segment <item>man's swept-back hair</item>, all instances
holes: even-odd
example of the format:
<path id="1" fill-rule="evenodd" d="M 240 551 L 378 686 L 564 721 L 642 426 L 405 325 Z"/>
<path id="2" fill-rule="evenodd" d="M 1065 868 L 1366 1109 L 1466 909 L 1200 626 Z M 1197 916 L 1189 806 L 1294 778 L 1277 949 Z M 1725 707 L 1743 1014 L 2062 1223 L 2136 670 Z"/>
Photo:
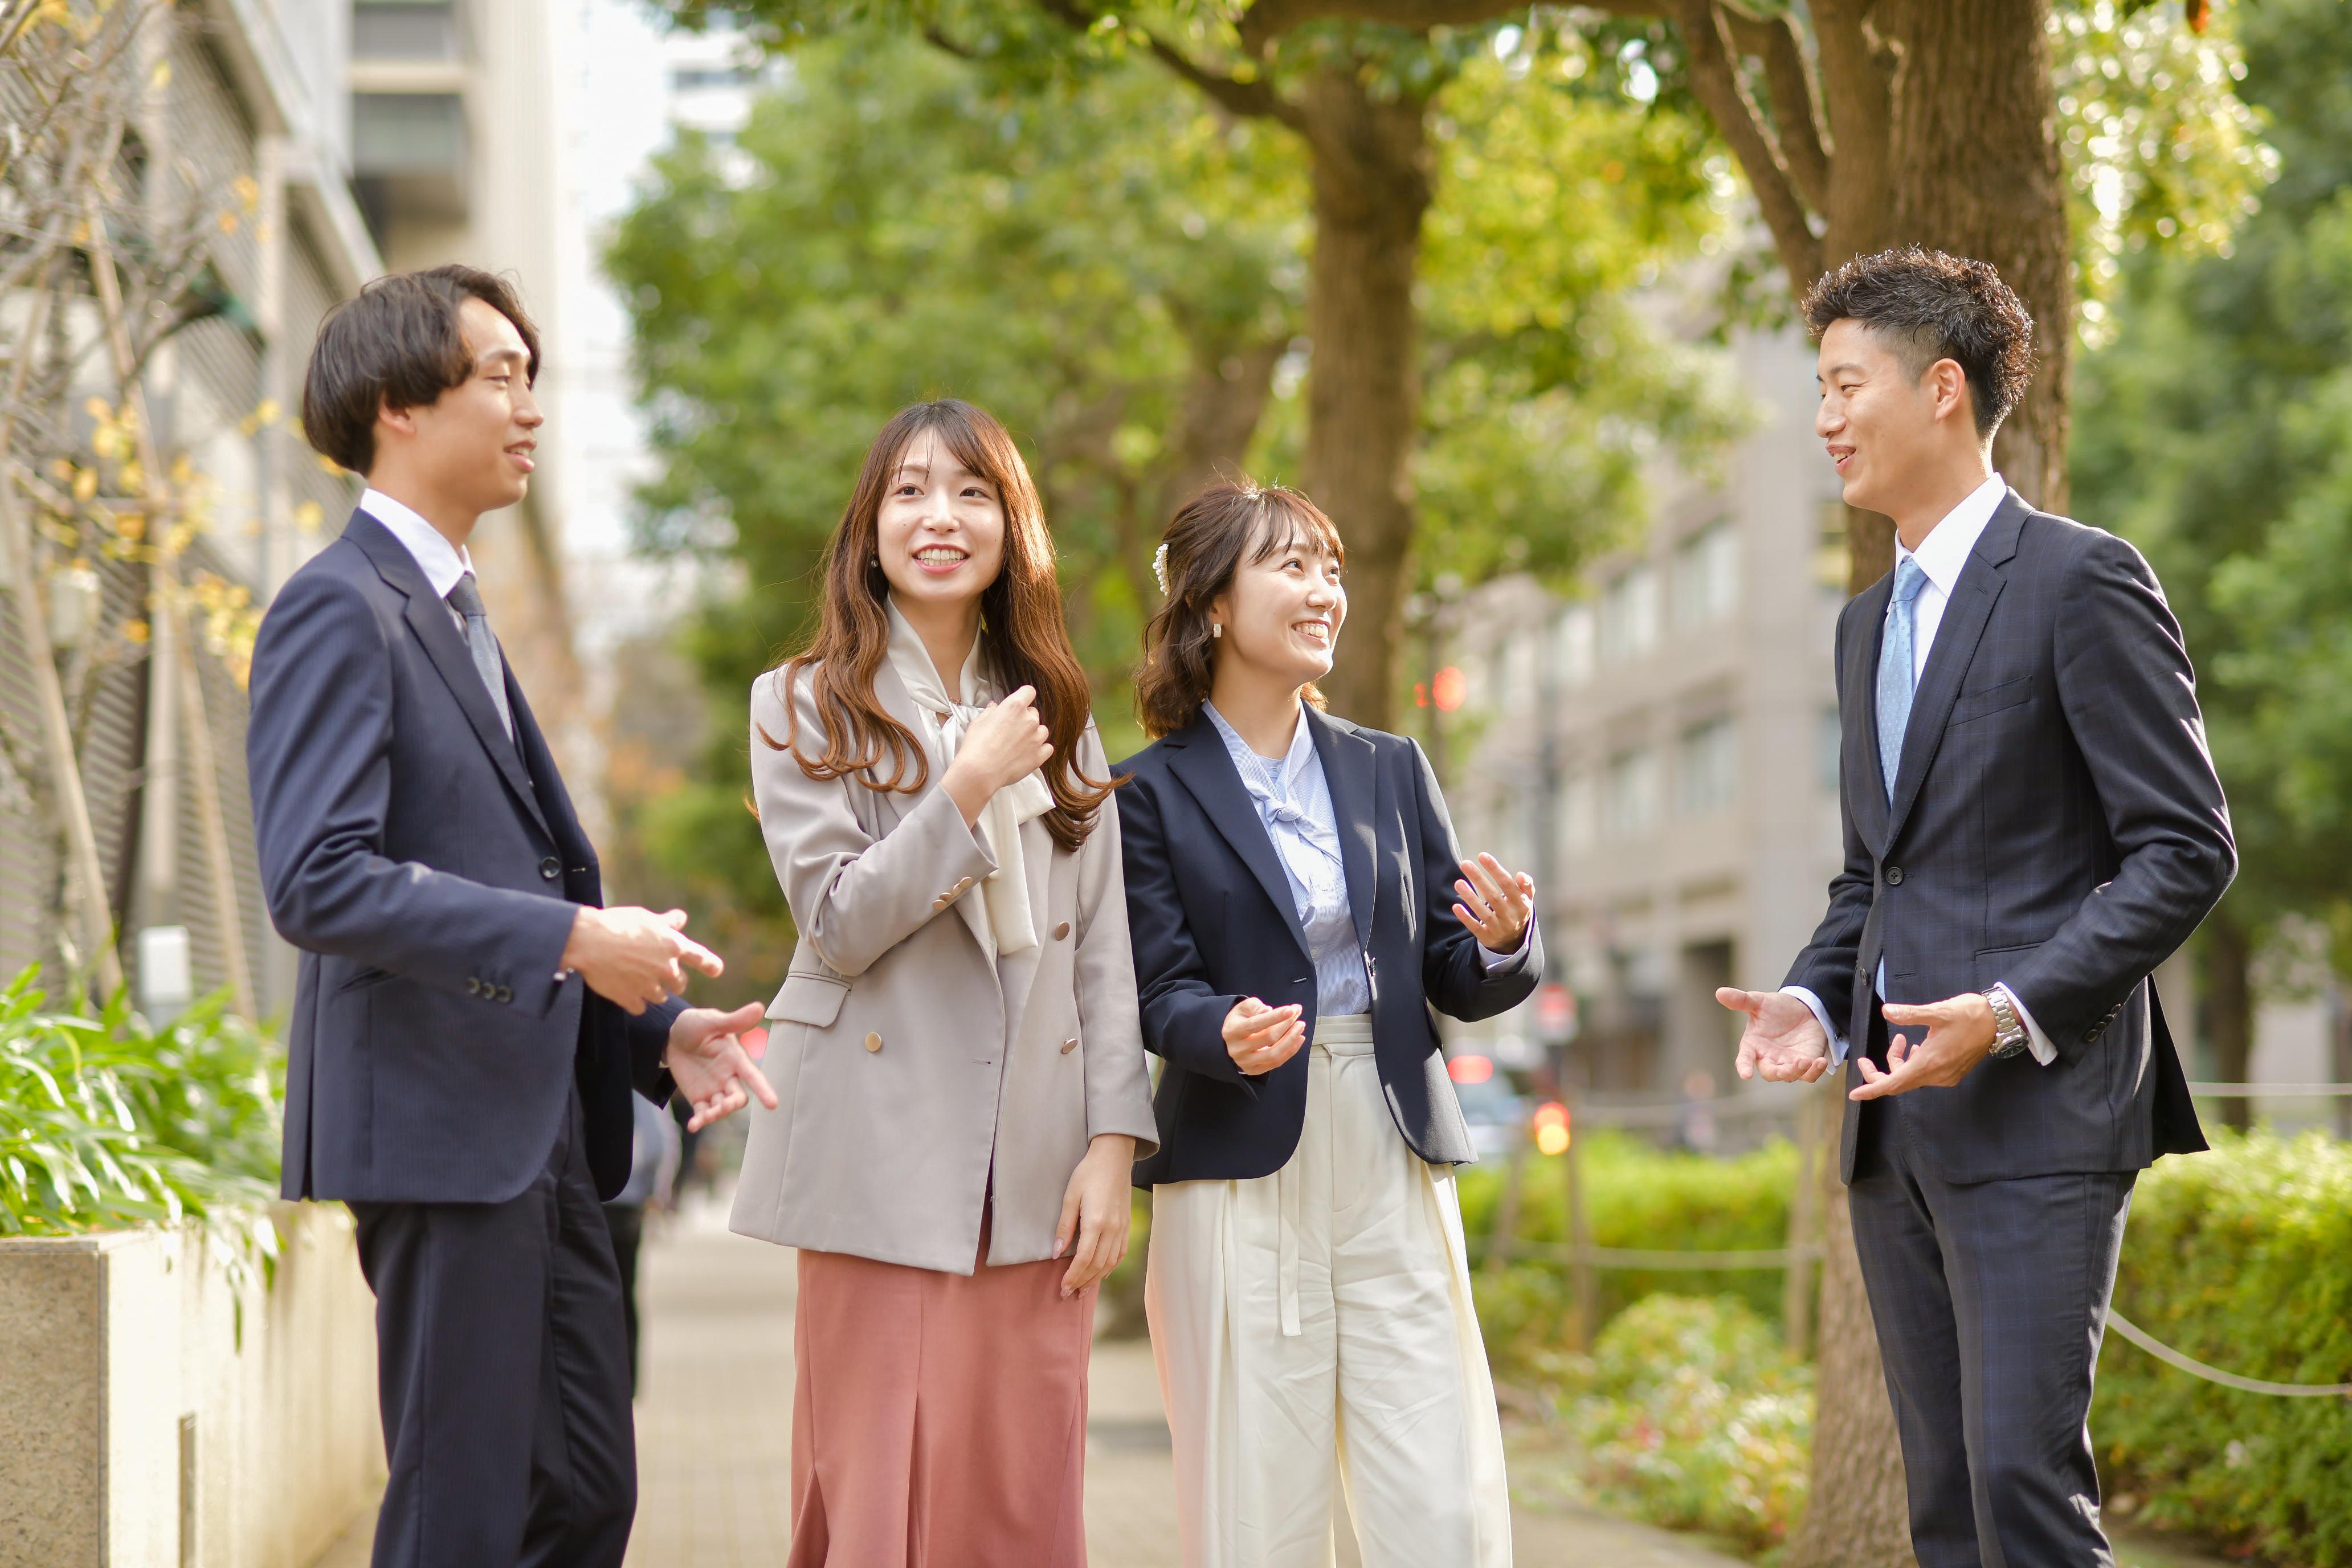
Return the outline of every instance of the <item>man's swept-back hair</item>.
<path id="1" fill-rule="evenodd" d="M 375 422 L 381 407 L 410 408 L 428 405 L 471 376 L 476 366 L 461 329 L 460 310 L 467 298 L 479 299 L 513 322 L 528 351 L 528 376 L 534 384 L 540 363 L 539 334 L 509 282 L 478 268 L 451 264 L 415 272 L 391 274 L 375 279 L 328 313 L 320 328 L 305 378 L 301 413 L 305 436 L 318 451 L 352 472 L 365 474 L 375 461 Z"/>
<path id="2" fill-rule="evenodd" d="M 1213 604 L 1228 590 L 1241 566 L 1265 562 L 1282 551 L 1299 548 L 1320 553 L 1344 569 L 1345 547 L 1332 521 L 1302 493 L 1278 485 L 1261 485 L 1244 478 L 1216 481 L 1179 509 L 1162 536 L 1165 602 L 1148 622 L 1144 635 L 1144 658 L 1136 676 L 1137 707 L 1143 729 L 1154 739 L 1183 729 L 1197 720 L 1209 698 L 1219 644 L 1213 623 Z M 1300 696 L 1319 710 L 1326 705 L 1321 692 L 1309 683 Z"/>
<path id="3" fill-rule="evenodd" d="M 1978 435 L 1988 439 L 2021 398 L 2036 367 L 2032 318 L 1990 264 L 1914 245 L 1854 258 L 1815 281 L 1801 307 L 1810 332 L 1816 342 L 1839 320 L 1853 320 L 1883 337 L 1915 379 L 1940 359 L 1951 359 L 1960 366 L 1969 389 Z"/>
<path id="4" fill-rule="evenodd" d="M 1089 684 L 1068 637 L 1052 542 L 1036 487 L 1012 436 L 995 417 L 961 399 L 940 399 L 900 409 L 876 437 L 819 568 L 822 592 L 817 627 L 805 646 L 770 672 L 790 723 L 782 738 L 760 731 L 763 744 L 792 754 L 808 778 L 822 782 L 855 775 L 869 789 L 913 794 L 929 779 L 929 758 L 915 734 L 886 710 L 875 688 L 889 647 L 888 581 L 877 561 L 879 512 L 905 455 L 918 440 L 929 437 L 996 490 L 1004 514 L 1004 547 L 999 574 L 982 592 L 981 647 L 1006 689 L 1033 686 L 1036 712 L 1048 730 L 1053 752 L 1041 771 L 1055 805 L 1042 819 L 1056 843 L 1074 850 L 1089 836 L 1114 783 L 1089 779 L 1078 766 L 1077 753 L 1090 714 Z M 820 721 L 814 757 L 801 748 L 794 686 L 809 682 Z"/>

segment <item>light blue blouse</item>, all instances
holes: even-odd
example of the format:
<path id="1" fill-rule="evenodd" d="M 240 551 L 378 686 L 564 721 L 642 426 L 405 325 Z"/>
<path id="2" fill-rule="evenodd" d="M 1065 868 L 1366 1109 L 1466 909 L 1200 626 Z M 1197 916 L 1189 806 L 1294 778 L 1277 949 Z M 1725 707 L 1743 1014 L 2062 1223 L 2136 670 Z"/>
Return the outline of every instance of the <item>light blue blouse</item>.
<path id="1" fill-rule="evenodd" d="M 1346 881 L 1336 812 L 1322 762 L 1302 710 L 1285 757 L 1269 759 L 1255 752 L 1211 702 L 1203 708 L 1224 743 L 1282 863 L 1316 970 L 1318 1017 L 1370 1012 L 1372 999 L 1361 946 L 1357 939 Z M 1517 953 L 1501 954 L 1481 946 L 1481 955 L 1490 973 L 1524 960 L 1528 944 L 1523 940 Z"/>

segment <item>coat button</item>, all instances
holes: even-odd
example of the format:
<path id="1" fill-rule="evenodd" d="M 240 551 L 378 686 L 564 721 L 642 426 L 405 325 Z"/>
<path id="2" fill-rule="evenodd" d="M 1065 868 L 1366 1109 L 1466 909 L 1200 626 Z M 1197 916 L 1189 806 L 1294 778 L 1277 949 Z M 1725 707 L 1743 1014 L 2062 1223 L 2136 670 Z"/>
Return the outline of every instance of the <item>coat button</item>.
<path id="1" fill-rule="evenodd" d="M 934 900 L 932 906 L 935 911 L 943 911 L 948 908 L 951 900 L 948 895 L 944 894 Z"/>
<path id="2" fill-rule="evenodd" d="M 544 879 L 554 880 L 560 877 L 562 870 L 561 861 L 555 856 L 549 856 L 541 859 L 539 868 L 540 873 Z"/>
<path id="3" fill-rule="evenodd" d="M 481 984 L 477 978 L 468 977 L 466 984 L 468 994 L 479 996 L 482 993 Z"/>
<path id="4" fill-rule="evenodd" d="M 1052 933 L 1055 940 L 1063 941 L 1067 939 L 1071 931 L 1071 924 L 1066 921 L 1057 923 Z"/>
<path id="5" fill-rule="evenodd" d="M 1060 1048 L 1061 1055 L 1067 1055 L 1073 1052 L 1079 1044 L 1079 1040 L 1074 1037 L 1065 1040 Z"/>
<path id="6" fill-rule="evenodd" d="M 498 1000 L 502 1003 L 511 1004 L 513 998 L 511 989 L 501 985 L 499 989 Z"/>
<path id="7" fill-rule="evenodd" d="M 1885 871 L 1885 882 L 1890 886 L 1900 886 L 1906 878 L 1903 869 L 1899 865 L 1888 865 Z"/>
<path id="8" fill-rule="evenodd" d="M 864 1047 L 870 1053 L 877 1053 L 882 1048 L 883 1039 L 877 1032 L 869 1032 L 864 1038 Z"/>

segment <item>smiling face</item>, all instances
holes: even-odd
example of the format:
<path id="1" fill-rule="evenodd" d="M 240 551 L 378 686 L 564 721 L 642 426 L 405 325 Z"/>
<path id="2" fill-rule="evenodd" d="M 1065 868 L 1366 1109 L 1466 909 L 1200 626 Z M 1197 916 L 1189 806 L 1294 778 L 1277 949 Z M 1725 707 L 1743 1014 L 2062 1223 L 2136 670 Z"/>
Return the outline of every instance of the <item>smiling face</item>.
<path id="1" fill-rule="evenodd" d="M 894 597 L 936 607 L 973 601 L 996 580 L 1004 561 L 1006 510 L 996 484 L 967 467 L 934 430 L 918 434 L 898 456 L 881 499 L 877 518 L 877 552 Z"/>
<path id="2" fill-rule="evenodd" d="M 1843 485 L 1843 500 L 1849 506 L 1897 517 L 1904 515 L 1914 491 L 1940 470 L 1957 441 L 1979 448 L 1965 375 L 1955 361 L 1941 357 L 1914 371 L 1906 362 L 1902 344 L 1849 317 L 1832 322 L 1822 333 L 1818 358 L 1820 398 L 1815 427 Z"/>
<path id="3" fill-rule="evenodd" d="M 1287 687 L 1302 687 L 1320 680 L 1332 668 L 1337 639 L 1348 609 L 1340 563 L 1326 544 L 1279 510 L 1268 510 L 1265 520 L 1279 534 L 1269 533 L 1235 568 L 1230 584 L 1212 605 L 1212 616 L 1223 627 L 1218 660 L 1237 660 Z"/>
<path id="4" fill-rule="evenodd" d="M 439 504 L 460 513 L 476 515 L 516 504 L 525 497 L 535 464 L 536 432 L 545 421 L 531 388 L 529 348 L 514 322 L 486 300 L 469 296 L 459 306 L 459 326 L 473 364 L 467 377 L 430 404 L 404 409 L 385 408 L 379 414 L 378 455 L 399 449 L 415 478 Z"/>

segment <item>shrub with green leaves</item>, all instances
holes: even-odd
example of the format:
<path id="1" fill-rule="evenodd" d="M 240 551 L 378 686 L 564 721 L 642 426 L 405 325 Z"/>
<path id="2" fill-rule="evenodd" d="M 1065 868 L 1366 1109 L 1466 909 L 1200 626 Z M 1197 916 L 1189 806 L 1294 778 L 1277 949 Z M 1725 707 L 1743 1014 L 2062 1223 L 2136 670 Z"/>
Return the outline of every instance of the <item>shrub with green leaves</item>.
<path id="1" fill-rule="evenodd" d="M 1553 1479 L 1591 1505 L 1673 1528 L 1702 1531 L 1759 1552 L 1783 1542 L 1805 1505 L 1813 1404 L 1811 1367 L 1790 1358 L 1776 1330 L 1736 1297 L 1697 1298 L 1660 1293 L 1628 1307 L 1600 1336 L 1590 1357 L 1555 1356 L 1546 1385 L 1568 1443 L 1554 1458 L 1531 1459 L 1534 1467 L 1565 1466 Z"/>
<path id="2" fill-rule="evenodd" d="M 1796 1172 L 1795 1149 L 1783 1140 L 1730 1159 L 1663 1151 L 1627 1133 L 1606 1130 L 1580 1134 L 1585 1210 L 1593 1242 L 1603 1247 L 1706 1250 L 1774 1248 L 1785 1247 Z M 1501 1281 L 1481 1279 L 1479 1307 L 1492 1359 L 1505 1370 L 1556 1342 L 1568 1300 L 1567 1265 L 1544 1259 L 1516 1262 Z M 1654 1292 L 1733 1293 L 1764 1319 L 1777 1321 L 1780 1311 L 1781 1270 L 1763 1269 L 1706 1273 L 1608 1269 L 1598 1274 L 1601 1322 Z M 1530 1154 L 1524 1176 L 1517 1240 L 1549 1247 L 1570 1239 L 1562 1159 Z M 1492 1160 L 1461 1172 L 1459 1194 L 1474 1252 L 1482 1254 L 1498 1215 L 1507 1177 L 1507 1162 Z"/>
<path id="3" fill-rule="evenodd" d="M 36 969 L 26 969 L 0 993 L 0 1236 L 52 1236 L 181 1220 L 226 1221 L 274 1195 L 278 1163 L 279 1058 L 268 1040 L 213 997 L 160 1028 L 151 1026 L 120 996 L 96 1017 L 46 1012 Z"/>
<path id="4" fill-rule="evenodd" d="M 2158 1339 L 2208 1364 L 2268 1382 L 2327 1384 L 2352 1381 L 2352 1147 L 2315 1132 L 2295 1137 L 2219 1134 L 2213 1153 L 2165 1160 L 2141 1178 L 2135 1194 L 2114 1299 L 2116 1309 Z M 2229 1390 L 2166 1365 L 2110 1331 L 2101 1359 L 2091 1426 L 2113 1513 L 2161 1528 L 2186 1531 L 2302 1568 L 2352 1568 L 2352 1410 L 2344 1399 L 2284 1397 Z"/>

